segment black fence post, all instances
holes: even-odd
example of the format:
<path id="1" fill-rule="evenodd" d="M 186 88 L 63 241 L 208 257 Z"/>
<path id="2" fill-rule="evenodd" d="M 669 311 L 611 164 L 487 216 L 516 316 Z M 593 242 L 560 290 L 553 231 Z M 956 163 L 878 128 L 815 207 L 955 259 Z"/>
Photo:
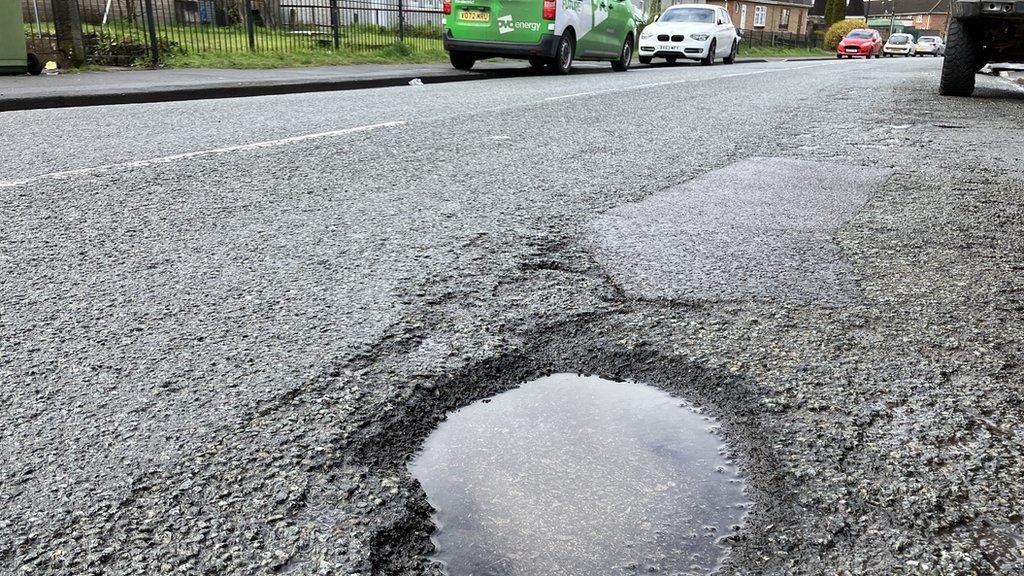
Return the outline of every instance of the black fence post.
<path id="1" fill-rule="evenodd" d="M 398 0 L 399 38 L 399 42 L 404 42 L 404 31 L 404 0 Z"/>
<path id="2" fill-rule="evenodd" d="M 333 45 L 335 50 L 340 49 L 340 22 L 338 4 L 338 0 L 330 0 L 330 23 L 333 35 Z"/>
<path id="3" fill-rule="evenodd" d="M 250 50 L 255 50 L 255 44 L 254 23 L 251 0 L 243 0 L 243 8 L 245 12 L 245 23 L 248 40 L 248 45 Z"/>
<path id="4" fill-rule="evenodd" d="M 144 4 L 146 24 L 148 31 L 152 65 L 158 65 L 160 58 L 160 52 L 156 27 L 156 19 L 152 0 L 145 0 Z"/>

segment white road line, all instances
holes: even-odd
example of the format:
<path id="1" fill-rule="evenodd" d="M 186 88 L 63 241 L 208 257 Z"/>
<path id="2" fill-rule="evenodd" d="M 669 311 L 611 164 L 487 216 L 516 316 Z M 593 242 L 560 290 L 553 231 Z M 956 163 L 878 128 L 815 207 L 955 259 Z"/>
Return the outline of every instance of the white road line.
<path id="1" fill-rule="evenodd" d="M 613 90 L 603 90 L 599 91 L 583 92 L 545 98 L 545 101 L 551 101 L 582 96 L 598 94 L 608 92 Z"/>
<path id="2" fill-rule="evenodd" d="M 234 152 L 276 147 L 309 140 L 332 137 L 384 128 L 394 127 L 405 125 L 403 120 L 302 135 L 273 140 L 183 153 L 150 159 L 48 173 L 17 180 L 0 180 L 0 188 L 19 186 L 43 180 L 53 180 L 120 169 L 145 167 L 199 157 L 211 155 L 217 155 Z"/>
<path id="3" fill-rule="evenodd" d="M 800 66 L 759 70 L 747 72 L 734 73 L 708 77 L 690 78 L 636 85 L 626 86 L 621 88 L 617 88 L 560 95 L 544 98 L 544 102 L 554 101 L 584 96 L 589 96 L 655 87 L 668 85 L 697 82 L 719 79 L 795 70 L 817 67 L 828 66 L 839 64 L 838 62 L 829 62 L 822 64 L 804 65 Z"/>

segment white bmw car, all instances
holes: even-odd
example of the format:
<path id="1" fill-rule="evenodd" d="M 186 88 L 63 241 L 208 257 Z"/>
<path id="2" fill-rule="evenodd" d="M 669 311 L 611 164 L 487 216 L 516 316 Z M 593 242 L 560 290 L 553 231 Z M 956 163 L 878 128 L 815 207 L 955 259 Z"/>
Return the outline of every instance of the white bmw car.
<path id="1" fill-rule="evenodd" d="M 663 58 L 671 64 L 681 59 L 699 60 L 703 65 L 712 65 L 720 57 L 728 65 L 735 61 L 740 39 L 727 12 L 721 7 L 704 4 L 682 4 L 671 6 L 654 22 L 643 29 L 639 41 L 639 61 L 647 65 L 654 58 Z"/>

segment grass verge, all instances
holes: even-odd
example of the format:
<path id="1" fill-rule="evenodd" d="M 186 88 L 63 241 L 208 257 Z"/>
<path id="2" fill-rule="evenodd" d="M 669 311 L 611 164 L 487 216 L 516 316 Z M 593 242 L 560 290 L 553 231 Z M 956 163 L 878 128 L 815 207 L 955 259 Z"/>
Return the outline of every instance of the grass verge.
<path id="1" fill-rule="evenodd" d="M 825 57 L 834 56 L 834 52 L 818 48 L 792 48 L 761 46 L 756 46 L 752 47 L 741 47 L 739 57 L 778 57 L 791 58 L 800 57 Z"/>
<path id="2" fill-rule="evenodd" d="M 336 51 L 322 49 L 294 50 L 283 52 L 250 52 L 218 51 L 169 54 L 163 62 L 169 67 L 190 68 L 273 69 L 271 68 L 364 64 L 398 64 L 447 62 L 447 55 L 438 43 L 436 48 L 411 47 L 404 44 L 397 44 L 373 51 L 340 50 Z"/>

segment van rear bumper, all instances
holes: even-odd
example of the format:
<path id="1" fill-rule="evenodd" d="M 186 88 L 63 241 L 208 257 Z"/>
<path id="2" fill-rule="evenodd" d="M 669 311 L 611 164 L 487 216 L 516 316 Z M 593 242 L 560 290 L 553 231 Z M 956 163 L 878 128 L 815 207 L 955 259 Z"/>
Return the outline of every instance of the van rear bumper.
<path id="1" fill-rule="evenodd" d="M 450 30 L 446 30 L 443 41 L 444 50 L 476 54 L 481 58 L 492 57 L 517 57 L 526 58 L 535 57 L 554 58 L 561 36 L 550 34 L 542 36 L 537 44 L 522 43 L 467 40 L 459 40 L 452 38 Z"/>

